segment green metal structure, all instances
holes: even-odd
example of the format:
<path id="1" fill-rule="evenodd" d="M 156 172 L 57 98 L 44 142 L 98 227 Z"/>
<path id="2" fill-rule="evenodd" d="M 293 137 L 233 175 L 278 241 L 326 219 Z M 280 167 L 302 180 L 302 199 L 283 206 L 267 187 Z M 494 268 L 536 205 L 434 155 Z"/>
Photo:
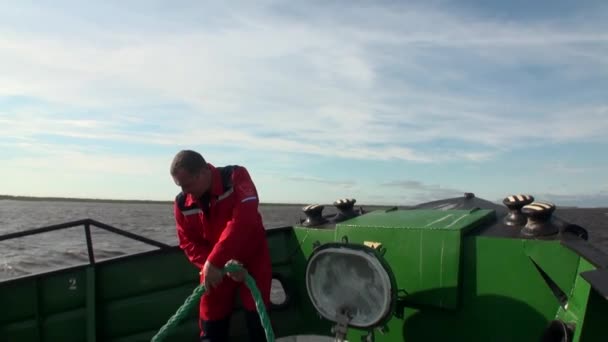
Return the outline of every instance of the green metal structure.
<path id="1" fill-rule="evenodd" d="M 555 206 L 536 202 L 529 196 L 510 196 L 504 200 L 505 207 L 467 195 L 428 203 L 411 208 L 355 212 L 353 200 L 335 201 L 338 214 L 323 216 L 323 206 L 304 207 L 307 218 L 298 225 L 268 229 L 267 234 L 273 262 L 273 276 L 284 291 L 285 301 L 274 302 L 269 312 L 275 336 L 319 335 L 354 341 L 608 341 L 608 257 L 590 246 L 584 228 L 568 223 L 553 214 Z M 198 270 L 190 264 L 178 247 L 165 245 L 92 220 L 85 220 L 1 236 L 0 241 L 81 225 L 85 228 L 90 257 L 89 264 L 0 281 L 0 341 L 22 342 L 37 341 L 149 341 L 175 312 L 198 285 Z M 96 261 L 88 231 L 94 226 L 157 246 L 157 250 Z M 198 341 L 197 310 L 193 310 L 166 341 Z M 237 301 L 231 327 L 233 340 L 246 340 L 246 329 Z"/>

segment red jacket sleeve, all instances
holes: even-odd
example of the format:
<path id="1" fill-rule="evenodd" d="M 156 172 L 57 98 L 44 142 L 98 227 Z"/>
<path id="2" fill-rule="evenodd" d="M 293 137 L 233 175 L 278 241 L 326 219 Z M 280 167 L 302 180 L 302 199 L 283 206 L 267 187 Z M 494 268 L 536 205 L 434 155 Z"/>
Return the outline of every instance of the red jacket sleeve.
<path id="1" fill-rule="evenodd" d="M 184 216 L 176 203 L 174 206 L 174 212 L 176 223 L 177 234 L 179 242 L 179 246 L 184 252 L 189 260 L 201 270 L 211 250 L 211 247 L 208 241 L 203 238 L 201 232 L 195 232 L 185 224 Z"/>
<path id="2" fill-rule="evenodd" d="M 257 248 L 256 243 L 261 238 L 256 235 L 263 235 L 263 226 L 258 209 L 259 200 L 256 188 L 245 168 L 240 167 L 235 169 L 233 174 L 234 202 L 235 203 L 232 214 L 232 219 L 228 222 L 217 243 L 210 254 L 208 259 L 210 263 L 219 268 L 224 267 L 225 263 L 231 259 L 235 259 L 246 264 L 248 259 L 253 251 Z"/>

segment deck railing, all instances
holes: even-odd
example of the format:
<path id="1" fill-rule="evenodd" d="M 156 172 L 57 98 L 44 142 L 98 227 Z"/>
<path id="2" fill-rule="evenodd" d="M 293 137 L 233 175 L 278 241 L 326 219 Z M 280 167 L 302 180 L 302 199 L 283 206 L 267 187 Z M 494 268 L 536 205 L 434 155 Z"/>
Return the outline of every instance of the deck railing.
<path id="1" fill-rule="evenodd" d="M 171 248 L 171 246 L 164 243 L 135 234 L 89 218 L 85 219 L 47 226 L 29 230 L 4 234 L 5 235 L 0 235 L 0 242 L 3 241 L 13 239 L 55 231 L 67 229 L 76 227 L 83 226 L 85 235 L 89 260 L 90 264 L 95 264 L 95 258 L 93 249 L 93 245 L 91 237 L 91 227 L 95 227 L 101 229 L 141 242 L 160 248 Z"/>

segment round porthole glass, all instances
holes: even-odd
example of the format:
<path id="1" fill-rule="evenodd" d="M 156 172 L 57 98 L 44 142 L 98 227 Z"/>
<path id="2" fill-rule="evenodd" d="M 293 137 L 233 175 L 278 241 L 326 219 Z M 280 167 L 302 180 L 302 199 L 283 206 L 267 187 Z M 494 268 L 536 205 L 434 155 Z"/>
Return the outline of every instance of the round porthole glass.
<path id="1" fill-rule="evenodd" d="M 319 246 L 309 258 L 306 270 L 306 284 L 309 297 L 319 314 L 329 320 L 335 322 L 339 314 L 345 311 L 349 317 L 349 325 L 353 327 L 364 328 L 374 327 L 382 324 L 390 315 L 394 306 L 396 289 L 392 272 L 379 254 L 375 250 L 363 245 L 332 243 Z"/>

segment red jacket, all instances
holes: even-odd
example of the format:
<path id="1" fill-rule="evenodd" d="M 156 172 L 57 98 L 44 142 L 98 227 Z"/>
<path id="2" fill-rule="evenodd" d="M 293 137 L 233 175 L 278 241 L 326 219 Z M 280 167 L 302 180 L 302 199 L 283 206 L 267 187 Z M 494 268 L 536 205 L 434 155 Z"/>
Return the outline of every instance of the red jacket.
<path id="1" fill-rule="evenodd" d="M 174 211 L 179 245 L 191 262 L 201 269 L 208 258 L 210 263 L 219 268 L 223 268 L 226 262 L 232 259 L 239 260 L 246 268 L 250 262 L 255 262 L 260 247 L 267 248 L 264 228 L 261 216 L 258 211 L 259 201 L 257 191 L 246 169 L 240 166 L 215 167 L 209 164 L 212 174 L 212 182 L 210 190 L 203 199 L 197 199 L 181 193 L 177 196 L 174 205 Z"/>

